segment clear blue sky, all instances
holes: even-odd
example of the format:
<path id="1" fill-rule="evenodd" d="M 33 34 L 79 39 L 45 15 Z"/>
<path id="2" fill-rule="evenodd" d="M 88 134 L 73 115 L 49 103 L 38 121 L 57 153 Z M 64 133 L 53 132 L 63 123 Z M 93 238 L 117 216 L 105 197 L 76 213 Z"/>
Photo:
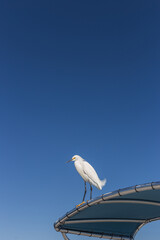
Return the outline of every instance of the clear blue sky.
<path id="1" fill-rule="evenodd" d="M 0 239 L 7 240 L 62 240 L 61 234 L 56 232 L 52 225 L 56 220 L 83 200 L 84 183 L 76 171 L 72 163 L 68 164 L 64 163 L 75 154 L 79 154 L 94 166 L 101 179 L 106 177 L 108 181 L 106 186 L 100 191 L 94 188 L 93 197 L 120 188 L 142 183 L 160 180 L 160 54 L 160 1 L 139 0 L 131 1 L 126 0 L 78 1 L 18 1 L 2 0 L 0 6 L 0 169 Z M 160 232 L 160 224 L 157 222 L 147 226 L 138 233 L 137 240 L 143 240 L 158 239 Z"/>

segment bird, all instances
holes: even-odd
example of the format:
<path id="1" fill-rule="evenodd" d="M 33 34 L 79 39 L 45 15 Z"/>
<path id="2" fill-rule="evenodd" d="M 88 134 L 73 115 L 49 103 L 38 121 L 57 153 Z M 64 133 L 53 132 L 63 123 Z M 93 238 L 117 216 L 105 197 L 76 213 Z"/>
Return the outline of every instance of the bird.
<path id="1" fill-rule="evenodd" d="M 106 183 L 106 179 L 102 180 L 100 180 L 94 168 L 85 160 L 80 156 L 79 155 L 75 155 L 66 163 L 73 161 L 76 169 L 80 175 L 83 179 L 85 184 L 85 189 L 83 199 L 81 204 L 77 205 L 78 206 L 84 203 L 85 198 L 87 190 L 86 186 L 86 182 L 88 182 L 90 185 L 90 201 L 92 198 L 92 185 L 99 189 L 100 190 L 102 190 L 102 188 Z"/>

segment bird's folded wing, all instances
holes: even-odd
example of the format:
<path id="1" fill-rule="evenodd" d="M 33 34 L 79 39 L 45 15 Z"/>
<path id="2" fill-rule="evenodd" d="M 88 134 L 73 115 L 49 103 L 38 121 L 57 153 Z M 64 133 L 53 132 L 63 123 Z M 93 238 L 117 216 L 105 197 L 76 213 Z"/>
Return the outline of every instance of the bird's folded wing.
<path id="1" fill-rule="evenodd" d="M 84 161 L 83 162 L 83 170 L 84 172 L 87 176 L 92 184 L 99 188 L 99 182 L 100 180 L 95 170 L 94 169 L 88 162 Z"/>

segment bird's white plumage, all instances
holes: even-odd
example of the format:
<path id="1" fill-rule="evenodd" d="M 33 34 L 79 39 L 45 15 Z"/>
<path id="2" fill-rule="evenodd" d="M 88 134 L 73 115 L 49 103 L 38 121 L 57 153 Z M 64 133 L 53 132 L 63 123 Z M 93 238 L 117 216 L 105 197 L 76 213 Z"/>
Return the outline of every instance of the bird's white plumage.
<path id="1" fill-rule="evenodd" d="M 74 164 L 76 169 L 80 175 L 84 180 L 85 182 L 89 182 L 90 184 L 95 186 L 96 187 L 101 190 L 104 185 L 105 185 L 106 181 L 106 179 L 102 180 L 100 180 L 96 172 L 92 166 L 86 161 L 84 159 L 77 155 L 76 155 L 72 157 L 72 161 L 74 161 Z"/>

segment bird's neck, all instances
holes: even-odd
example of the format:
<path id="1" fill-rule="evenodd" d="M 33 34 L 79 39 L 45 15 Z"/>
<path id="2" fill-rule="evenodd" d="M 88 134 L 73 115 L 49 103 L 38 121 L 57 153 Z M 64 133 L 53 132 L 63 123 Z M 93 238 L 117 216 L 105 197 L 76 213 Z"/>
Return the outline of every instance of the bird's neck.
<path id="1" fill-rule="evenodd" d="M 74 162 L 75 165 L 79 164 L 77 163 L 81 163 L 85 160 L 79 158 L 79 159 Z"/>

